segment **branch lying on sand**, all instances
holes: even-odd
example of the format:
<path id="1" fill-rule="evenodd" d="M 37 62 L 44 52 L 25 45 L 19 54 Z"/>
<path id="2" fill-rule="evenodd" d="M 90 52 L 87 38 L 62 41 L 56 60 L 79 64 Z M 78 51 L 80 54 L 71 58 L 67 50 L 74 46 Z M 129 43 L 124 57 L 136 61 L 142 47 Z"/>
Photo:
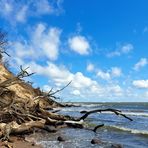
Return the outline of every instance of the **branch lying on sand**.
<path id="1" fill-rule="evenodd" d="M 26 131 L 30 131 L 30 129 L 34 127 L 39 128 L 43 128 L 45 124 L 46 120 L 42 119 L 41 120 L 35 121 L 31 121 L 24 123 L 23 123 L 20 125 L 15 121 L 10 122 L 9 124 L 3 123 L 0 124 L 0 127 L 1 131 L 0 136 L 4 136 L 3 139 L 3 140 L 7 140 L 9 139 L 9 135 L 12 133 L 18 134 L 22 133 Z"/>
<path id="2" fill-rule="evenodd" d="M 133 121 L 133 119 L 132 119 L 129 117 L 128 117 L 119 110 L 108 108 L 110 109 L 100 109 L 88 111 L 81 111 L 82 115 L 83 113 L 84 115 L 78 119 L 80 120 L 84 120 L 85 119 L 91 114 L 99 112 L 101 113 L 102 112 L 109 112 L 107 111 L 115 113 L 117 115 L 122 116 L 127 119 L 131 121 Z"/>

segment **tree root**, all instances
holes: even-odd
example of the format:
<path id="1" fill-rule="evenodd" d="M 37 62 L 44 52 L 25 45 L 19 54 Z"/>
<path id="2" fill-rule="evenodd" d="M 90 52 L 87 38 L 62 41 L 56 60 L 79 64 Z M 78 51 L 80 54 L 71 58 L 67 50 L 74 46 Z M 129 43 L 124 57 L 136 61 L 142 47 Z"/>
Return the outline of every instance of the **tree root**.
<path id="1" fill-rule="evenodd" d="M 24 101 L 24 98 L 17 96 L 15 92 L 9 89 L 9 86 L 20 83 L 22 82 L 21 78 L 26 77 L 32 75 L 27 72 L 25 68 L 25 70 L 21 68 L 21 72 L 15 76 L 0 83 L 0 136 L 1 140 L 5 140 L 8 141 L 9 139 L 9 135 L 12 134 L 22 134 L 26 132 L 32 131 L 32 129 L 37 128 L 45 130 L 49 132 L 55 131 L 57 130 L 52 130 L 47 126 L 51 126 L 52 125 L 56 127 L 54 128 L 69 126 L 75 128 L 81 128 L 85 127 L 85 123 L 84 120 L 91 114 L 99 112 L 105 112 L 109 111 L 112 112 L 129 120 L 132 121 L 132 119 L 123 114 L 121 111 L 113 109 L 100 109 L 89 111 L 82 111 L 83 115 L 83 116 L 79 118 L 75 118 L 70 116 L 63 115 L 56 113 L 60 110 L 57 110 L 50 112 L 46 110 L 49 106 L 52 110 L 56 103 L 56 105 L 61 107 L 65 107 L 66 106 L 59 103 L 59 104 L 51 98 L 56 98 L 54 95 L 58 92 L 62 90 L 70 84 L 71 82 L 61 89 L 58 90 L 52 93 L 52 89 L 47 93 L 42 92 L 38 89 L 38 95 L 28 101 Z M 105 125 L 104 124 L 96 126 L 92 131 L 96 132 L 98 128 L 99 128 Z M 42 107 L 42 101 L 44 101 L 48 102 L 46 106 Z"/>

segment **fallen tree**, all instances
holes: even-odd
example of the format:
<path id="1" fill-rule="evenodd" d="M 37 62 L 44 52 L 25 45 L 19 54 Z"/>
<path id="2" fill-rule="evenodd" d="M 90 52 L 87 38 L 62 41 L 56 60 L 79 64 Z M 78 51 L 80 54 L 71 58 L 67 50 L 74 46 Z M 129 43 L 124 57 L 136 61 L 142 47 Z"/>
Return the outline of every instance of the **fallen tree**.
<path id="1" fill-rule="evenodd" d="M 121 116 L 122 116 L 131 121 L 133 120 L 122 113 L 121 111 L 113 109 L 101 109 L 89 111 L 83 111 L 80 113 L 85 114 L 80 117 L 81 118 L 76 118 L 69 116 L 59 114 L 53 111 L 54 112 L 49 112 L 47 109 L 55 107 L 55 105 L 51 106 L 51 102 L 57 106 L 63 107 L 65 106 L 59 103 L 59 104 L 52 98 L 56 98 L 55 94 L 60 91 L 67 87 L 70 83 L 69 83 L 64 87 L 61 89 L 54 92 L 51 90 L 47 93 L 43 92 L 39 90 L 38 91 L 34 97 L 26 101 L 18 95 L 17 95 L 15 91 L 10 88 L 15 85 L 18 84 L 20 85 L 25 83 L 27 85 L 22 78 L 27 77 L 32 75 L 34 73 L 28 73 L 25 68 L 24 70 L 21 66 L 19 73 L 15 76 L 11 76 L 10 78 L 5 80 L 0 83 L 0 119 L 1 117 L 0 124 L 0 137 L 4 140 L 8 140 L 10 134 L 18 134 L 32 131 L 33 128 L 37 128 L 46 130 L 45 126 L 49 125 L 54 125 L 55 127 L 63 125 L 68 126 L 82 128 L 84 127 L 84 120 L 91 114 L 98 112 L 104 112 L 109 111 Z M 98 128 L 103 126 L 104 125 L 99 125 L 95 127 L 93 131 L 94 131 L 95 133 Z M 45 101 L 46 101 L 46 105 L 40 105 Z"/>

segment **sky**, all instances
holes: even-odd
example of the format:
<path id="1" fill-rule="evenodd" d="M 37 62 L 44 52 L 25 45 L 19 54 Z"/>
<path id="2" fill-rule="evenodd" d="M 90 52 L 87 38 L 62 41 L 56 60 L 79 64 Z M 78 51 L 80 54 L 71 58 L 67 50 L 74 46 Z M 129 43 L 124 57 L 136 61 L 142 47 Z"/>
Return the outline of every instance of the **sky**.
<path id="1" fill-rule="evenodd" d="M 71 81 L 71 84 L 65 89 L 57 95 L 62 101 L 77 102 L 77 101 L 84 102 L 144 102 L 148 102 L 148 0 L 143 0 L 80 0 L 0 0 L 0 28 L 6 31 L 9 42 L 9 46 L 7 50 L 11 57 L 4 56 L 6 61 L 7 59 L 13 72 L 17 72 L 20 66 L 29 67 L 28 71 L 36 74 L 26 80 L 32 81 L 34 87 L 39 87 L 45 91 L 49 91 L 50 89 L 57 90 L 63 87 Z"/>

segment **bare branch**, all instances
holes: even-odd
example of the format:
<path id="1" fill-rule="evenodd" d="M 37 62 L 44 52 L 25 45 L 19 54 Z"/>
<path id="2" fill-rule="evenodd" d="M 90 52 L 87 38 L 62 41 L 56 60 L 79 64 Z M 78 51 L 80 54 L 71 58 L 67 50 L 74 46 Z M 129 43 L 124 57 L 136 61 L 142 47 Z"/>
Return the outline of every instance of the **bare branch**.
<path id="1" fill-rule="evenodd" d="M 2 29 L 0 29 L 0 58 L 1 60 L 3 56 L 1 55 L 6 54 L 7 56 L 11 56 L 6 52 L 6 50 L 8 43 L 7 39 L 6 38 L 7 35 L 6 32 L 2 31 Z"/>
<path id="2" fill-rule="evenodd" d="M 20 66 L 21 71 L 15 76 L 17 77 L 13 77 L 4 81 L 5 82 L 0 83 L 0 87 L 3 88 L 10 87 L 8 86 L 13 85 L 17 83 L 22 82 L 21 79 L 25 77 L 28 77 L 34 74 L 35 73 L 28 73 L 26 70 L 30 67 L 28 67 L 25 69 L 22 68 L 22 66 Z"/>
<path id="3" fill-rule="evenodd" d="M 67 85 L 60 89 L 55 91 L 56 92 L 50 93 L 47 94 L 50 96 L 52 96 L 59 92 L 63 90 L 70 85 L 72 81 L 70 81 Z M 51 92 L 51 91 L 50 90 L 50 92 Z"/>
<path id="4" fill-rule="evenodd" d="M 93 130 L 95 133 L 99 127 L 100 128 L 104 126 L 104 124 L 100 124 L 102 125 L 97 125 Z"/>
<path id="5" fill-rule="evenodd" d="M 21 64 L 20 69 L 21 71 L 17 74 L 17 78 L 21 78 L 28 77 L 34 74 L 36 73 L 28 73 L 27 70 L 29 67 L 28 67 L 24 69 L 23 70 L 22 66 Z"/>
<path id="6" fill-rule="evenodd" d="M 115 113 L 117 115 L 123 116 L 125 118 L 131 121 L 132 121 L 134 120 L 128 117 L 124 114 L 122 114 L 120 110 L 112 109 L 108 108 L 110 109 L 100 109 L 89 111 L 84 111 L 80 112 L 85 114 L 77 120 L 84 120 L 85 119 L 91 114 L 99 112 L 101 113 L 102 112 L 108 112 L 109 111 Z"/>

